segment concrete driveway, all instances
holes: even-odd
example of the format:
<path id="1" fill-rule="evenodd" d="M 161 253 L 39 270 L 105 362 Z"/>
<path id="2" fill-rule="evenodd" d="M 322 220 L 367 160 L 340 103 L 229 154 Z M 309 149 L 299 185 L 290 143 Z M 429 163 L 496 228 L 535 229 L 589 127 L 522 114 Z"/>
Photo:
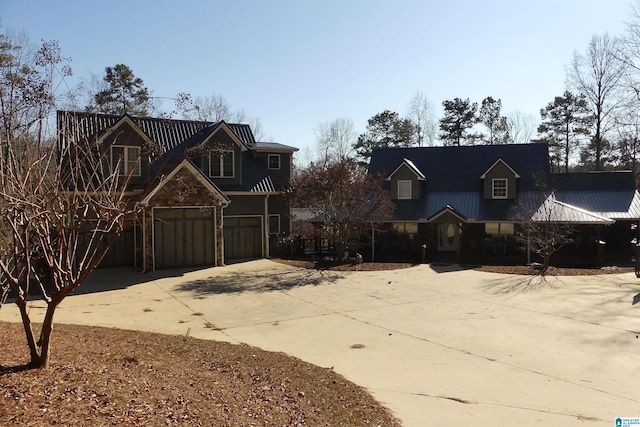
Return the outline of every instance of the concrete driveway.
<path id="1" fill-rule="evenodd" d="M 56 322 L 107 326 L 245 343 L 274 351 L 282 351 L 323 367 L 331 367 L 352 381 L 367 388 L 382 403 L 389 407 L 407 426 L 496 425 L 613 426 L 616 416 L 640 417 L 640 304 L 632 305 L 640 296 L 640 281 L 632 274 L 554 278 L 545 281 L 459 269 L 455 266 L 420 266 L 396 271 L 343 273 L 302 270 L 263 260 L 222 267 L 189 272 L 167 271 L 143 275 L 128 270 L 104 270 L 95 272 L 88 282 L 59 306 Z M 11 304 L 0 309 L 0 320 L 19 321 L 18 311 Z M 43 313 L 44 304 L 35 302 L 30 310 Z"/>

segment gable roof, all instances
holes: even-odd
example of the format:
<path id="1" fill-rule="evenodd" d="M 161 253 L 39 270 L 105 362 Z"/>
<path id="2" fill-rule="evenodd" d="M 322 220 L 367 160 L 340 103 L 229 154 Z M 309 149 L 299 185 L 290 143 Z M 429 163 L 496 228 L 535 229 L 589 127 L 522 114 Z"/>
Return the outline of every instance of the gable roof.
<path id="1" fill-rule="evenodd" d="M 368 171 L 374 175 L 391 173 L 405 159 L 409 160 L 424 174 L 429 192 L 481 192 L 483 188 L 483 183 L 480 177 L 484 172 L 500 158 L 521 176 L 519 183 L 519 191 L 537 191 L 536 176 L 540 176 L 544 179 L 548 179 L 550 172 L 549 164 L 548 145 L 543 143 L 529 144 L 435 147 L 397 148 L 374 149 L 372 155 Z"/>
<path id="2" fill-rule="evenodd" d="M 161 153 L 166 153 L 174 148 L 183 141 L 189 138 L 200 131 L 219 122 L 184 120 L 131 116 L 127 114 L 121 115 L 67 111 L 57 111 L 58 147 L 61 152 L 71 144 L 81 141 L 96 141 L 116 125 L 125 117 L 150 139 L 161 147 Z M 227 125 L 234 135 L 248 147 L 253 147 L 256 143 L 249 125 L 228 123 Z"/>
<path id="3" fill-rule="evenodd" d="M 147 205 L 154 196 L 182 169 L 187 169 L 210 193 L 215 194 L 217 198 L 221 200 L 224 206 L 228 205 L 230 201 L 217 186 L 202 173 L 193 163 L 186 159 L 185 159 L 179 164 L 166 176 L 159 179 L 156 185 L 152 186 L 150 190 L 142 199 L 140 203 L 143 205 Z"/>
<path id="4" fill-rule="evenodd" d="M 485 179 L 487 174 L 488 173 L 498 164 L 502 164 L 505 166 L 514 174 L 515 178 L 520 178 L 520 175 L 503 160 L 501 156 L 480 176 L 481 179 Z"/>
<path id="5" fill-rule="evenodd" d="M 461 222 L 467 222 L 467 218 L 450 205 L 447 205 L 437 212 L 430 216 L 427 220 L 430 222 L 434 222 L 440 217 L 444 215 L 451 215 L 457 218 Z"/>
<path id="6" fill-rule="evenodd" d="M 615 221 L 611 219 L 558 200 L 553 192 L 539 207 L 531 217 L 531 221 L 538 222 L 576 223 L 583 224 L 613 224 Z"/>
<path id="7" fill-rule="evenodd" d="M 423 181 L 426 179 L 424 175 L 415 165 L 411 160 L 405 158 L 401 164 L 386 178 L 386 181 L 390 181 L 392 176 L 399 170 L 404 166 L 405 167 L 406 167 L 417 176 L 418 180 Z"/>

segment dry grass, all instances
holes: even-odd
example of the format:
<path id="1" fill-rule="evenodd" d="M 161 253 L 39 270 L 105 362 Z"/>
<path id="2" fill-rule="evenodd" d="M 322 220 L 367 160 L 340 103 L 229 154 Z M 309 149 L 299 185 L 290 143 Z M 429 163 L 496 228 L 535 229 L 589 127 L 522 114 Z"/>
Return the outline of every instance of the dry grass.
<path id="1" fill-rule="evenodd" d="M 180 337 L 104 328 L 64 325 L 57 325 L 53 338 L 52 366 L 47 370 L 24 370 L 23 366 L 28 360 L 22 325 L 0 322 L 0 337 L 2 344 L 0 355 L 0 412 L 3 426 L 23 426 L 27 425 L 156 426 L 178 425 L 183 426 L 321 426 L 347 425 L 399 426 L 399 422 L 363 389 L 347 381 L 332 370 L 318 367 L 281 353 L 267 352 L 254 347 Z"/>
<path id="2" fill-rule="evenodd" d="M 360 264 L 356 264 L 352 262 L 345 262 L 324 260 L 312 261 L 314 260 L 273 258 L 272 261 L 301 268 L 337 271 L 382 271 L 400 269 L 412 267 L 419 264 L 392 262 L 367 262 Z M 622 273 L 633 272 L 635 268 L 627 266 L 607 266 L 600 268 L 562 268 L 551 266 L 546 273 L 550 275 L 561 276 L 592 275 Z M 463 268 L 473 268 L 474 270 L 507 274 L 514 274 L 529 275 L 539 273 L 531 267 L 522 265 L 513 266 L 491 265 L 485 265 L 477 267 L 467 267 L 463 266 Z"/>
<path id="3" fill-rule="evenodd" d="M 566 268 L 550 266 L 546 273 L 547 275 L 558 276 L 580 276 L 591 275 L 612 274 L 634 272 L 634 267 L 626 267 L 608 266 L 600 268 Z M 529 266 L 493 266 L 487 265 L 480 267 L 474 268 L 475 270 L 488 272 L 492 272 L 506 274 L 530 275 L 539 273 L 540 272 Z"/>

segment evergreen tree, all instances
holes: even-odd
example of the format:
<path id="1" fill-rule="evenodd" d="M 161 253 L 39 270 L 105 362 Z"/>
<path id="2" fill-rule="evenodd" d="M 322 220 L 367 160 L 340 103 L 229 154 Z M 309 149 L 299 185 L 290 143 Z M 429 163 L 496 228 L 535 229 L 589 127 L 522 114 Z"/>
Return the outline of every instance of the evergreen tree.
<path id="1" fill-rule="evenodd" d="M 141 116 L 148 115 L 151 104 L 150 94 L 149 90 L 145 87 L 142 79 L 135 76 L 130 68 L 123 64 L 118 64 L 113 67 L 106 67 L 103 82 L 104 87 L 93 96 L 93 102 L 87 107 L 87 111 L 116 114 L 128 114 Z"/>
<path id="2" fill-rule="evenodd" d="M 496 100 L 491 97 L 487 97 L 482 102 L 479 112 L 479 122 L 483 124 L 488 129 L 488 134 L 485 139 L 485 142 L 490 145 L 499 144 L 505 144 L 510 142 L 510 136 L 508 130 L 508 121 L 506 116 L 502 116 L 501 110 L 502 108 L 502 103 L 500 99 Z"/>
<path id="3" fill-rule="evenodd" d="M 353 146 L 359 161 L 360 165 L 367 165 L 372 153 L 373 149 L 378 148 L 403 147 L 409 147 L 417 145 L 419 128 L 409 119 L 401 118 L 398 113 L 386 110 L 369 119 L 366 132 L 360 135 Z"/>
<path id="4" fill-rule="evenodd" d="M 563 96 L 555 97 L 554 101 L 550 103 L 540 111 L 542 122 L 538 129 L 542 141 L 549 144 L 552 164 L 557 171 L 563 170 L 568 173 L 570 159 L 575 153 L 584 137 L 589 134 L 589 128 L 592 123 L 593 118 L 589 111 L 585 97 L 581 95 L 577 96 L 566 90 Z"/>
<path id="5" fill-rule="evenodd" d="M 461 143 L 466 142 L 472 145 L 475 138 L 481 137 L 477 134 L 470 134 L 469 132 L 478 121 L 478 107 L 477 103 L 471 103 L 469 99 L 463 100 L 459 98 L 452 100 L 443 100 L 444 116 L 440 121 L 440 131 L 441 129 L 440 139 L 447 145 L 461 145 Z"/>

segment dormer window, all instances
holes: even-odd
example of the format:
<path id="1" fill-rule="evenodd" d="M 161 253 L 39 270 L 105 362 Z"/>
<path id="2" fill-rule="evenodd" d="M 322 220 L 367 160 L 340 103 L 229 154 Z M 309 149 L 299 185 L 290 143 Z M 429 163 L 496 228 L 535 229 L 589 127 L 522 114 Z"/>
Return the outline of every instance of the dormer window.
<path id="1" fill-rule="evenodd" d="M 398 180 L 397 182 L 398 190 L 397 195 L 398 193 L 398 199 L 411 199 L 412 197 L 412 181 L 410 180 Z"/>
<path id="2" fill-rule="evenodd" d="M 273 170 L 279 170 L 280 168 L 280 162 L 281 158 L 279 154 L 269 154 L 268 157 L 268 169 Z"/>
<path id="3" fill-rule="evenodd" d="M 492 199 L 507 199 L 508 195 L 508 178 L 493 178 L 492 181 Z"/>
<path id="4" fill-rule="evenodd" d="M 213 153 L 215 152 L 210 153 L 210 177 L 217 178 L 234 178 L 234 153 L 235 152 L 231 151 L 226 153 L 221 154 Z"/>
<path id="5" fill-rule="evenodd" d="M 119 175 L 129 175 L 137 177 L 141 175 L 141 164 L 140 147 L 134 146 L 111 145 L 111 163 L 112 171 L 114 171 L 120 161 L 120 166 Z"/>

